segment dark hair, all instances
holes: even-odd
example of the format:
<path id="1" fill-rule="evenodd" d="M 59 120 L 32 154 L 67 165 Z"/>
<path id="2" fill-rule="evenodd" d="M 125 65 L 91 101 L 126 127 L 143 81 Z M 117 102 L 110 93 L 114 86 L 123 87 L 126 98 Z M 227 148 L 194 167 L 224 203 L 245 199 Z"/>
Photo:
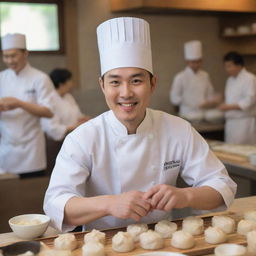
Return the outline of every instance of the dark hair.
<path id="1" fill-rule="evenodd" d="M 224 56 L 223 60 L 224 62 L 229 61 L 233 62 L 236 65 L 240 66 L 244 66 L 244 61 L 242 56 L 238 53 L 234 51 L 230 52 L 229 52 Z"/>
<path id="2" fill-rule="evenodd" d="M 69 70 L 65 69 L 55 68 L 57 69 L 52 70 L 49 75 L 56 89 L 57 89 L 61 86 L 59 85 L 62 84 L 71 79 L 72 78 L 72 74 Z"/>
<path id="3" fill-rule="evenodd" d="M 153 76 L 153 74 L 151 72 L 147 71 L 150 77 L 150 82 L 152 80 Z M 104 73 L 101 77 L 101 78 L 104 82 L 104 75 L 105 75 Z"/>

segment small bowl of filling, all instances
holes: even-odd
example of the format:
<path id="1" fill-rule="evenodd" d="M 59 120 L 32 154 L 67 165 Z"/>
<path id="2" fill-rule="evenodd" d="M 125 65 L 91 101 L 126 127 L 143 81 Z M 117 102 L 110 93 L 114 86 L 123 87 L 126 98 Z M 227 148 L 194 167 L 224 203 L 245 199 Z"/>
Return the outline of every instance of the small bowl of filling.
<path id="1" fill-rule="evenodd" d="M 30 240 L 38 237 L 42 235 L 46 230 L 49 224 L 50 220 L 51 219 L 47 216 L 42 214 L 26 214 L 22 215 L 16 216 L 8 220 L 10 227 L 15 234 L 21 238 Z"/>

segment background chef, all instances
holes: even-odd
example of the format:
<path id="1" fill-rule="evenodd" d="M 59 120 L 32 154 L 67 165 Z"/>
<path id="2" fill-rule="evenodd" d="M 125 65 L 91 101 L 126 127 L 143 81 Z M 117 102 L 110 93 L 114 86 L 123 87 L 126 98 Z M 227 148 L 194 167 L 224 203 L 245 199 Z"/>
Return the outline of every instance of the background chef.
<path id="1" fill-rule="evenodd" d="M 63 231 L 72 230 L 75 226 L 85 224 L 87 229 L 95 228 L 102 229 L 127 225 L 136 221 L 151 222 L 170 217 L 172 208 L 192 207 L 198 209 L 215 209 L 219 207 L 228 206 L 233 200 L 237 185 L 231 180 L 222 164 L 213 154 L 204 140 L 186 121 L 163 112 L 147 108 L 151 96 L 156 86 L 156 79 L 153 75 L 149 24 L 141 18 L 116 18 L 107 21 L 98 26 L 97 31 L 101 65 L 101 73 L 100 84 L 110 110 L 80 126 L 67 136 L 57 158 L 56 163 L 44 201 L 44 210 L 51 219 L 54 226 Z M 179 173 L 191 187 L 187 188 L 175 188 L 177 177 Z"/>
<path id="2" fill-rule="evenodd" d="M 55 90 L 51 95 L 51 102 L 53 102 L 53 107 L 54 117 L 50 119 L 48 118 L 41 118 L 41 124 L 43 129 L 50 138 L 57 141 L 63 140 L 67 133 L 68 133 L 75 129 L 76 127 L 90 119 L 90 117 L 82 113 L 75 99 L 70 92 L 74 86 L 72 78 L 72 74 L 69 70 L 60 68 L 56 68 L 50 73 L 50 77 L 54 85 Z"/>
<path id="3" fill-rule="evenodd" d="M 223 116 L 220 111 L 216 110 L 212 111 L 205 111 L 206 109 L 215 108 L 221 99 L 220 95 L 215 94 L 214 90 L 209 77 L 208 73 L 201 69 L 203 56 L 202 51 L 202 45 L 200 41 L 195 40 L 184 43 L 184 55 L 186 62 L 186 68 L 175 76 L 173 82 L 170 92 L 170 101 L 175 105 L 179 105 L 179 115 L 184 118 L 193 121 L 199 121 L 205 118 L 210 120 L 212 115 L 215 119 L 217 118 L 222 119 Z"/>
<path id="4" fill-rule="evenodd" d="M 225 116 L 226 120 L 225 125 L 225 140 L 227 143 L 242 144 L 256 144 L 256 79 L 255 75 L 247 71 L 244 66 L 244 61 L 241 55 L 236 52 L 228 52 L 224 57 L 224 66 L 226 71 L 229 76 L 226 82 L 225 93 L 225 102 L 219 106 L 219 109 L 225 112 Z"/>
<path id="5" fill-rule="evenodd" d="M 2 38 L 3 61 L 8 68 L 0 73 L 0 164 L 0 168 L 6 172 L 21 174 L 21 178 L 30 175 L 34 176 L 43 174 L 42 170 L 46 168 L 45 142 L 44 135 L 40 126 L 40 117 L 52 117 L 49 96 L 53 88 L 52 84 L 48 76 L 42 72 L 30 66 L 28 62 L 28 52 L 26 49 L 26 39 L 24 35 L 20 34 L 8 34 Z"/>

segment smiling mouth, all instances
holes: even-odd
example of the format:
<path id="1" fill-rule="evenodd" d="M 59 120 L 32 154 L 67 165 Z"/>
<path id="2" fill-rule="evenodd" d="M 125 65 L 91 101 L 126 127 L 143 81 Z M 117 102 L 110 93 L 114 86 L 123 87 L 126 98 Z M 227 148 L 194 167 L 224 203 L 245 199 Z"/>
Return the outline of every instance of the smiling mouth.
<path id="1" fill-rule="evenodd" d="M 120 105 L 124 107 L 131 107 L 137 105 L 137 102 L 133 103 L 117 103 Z"/>

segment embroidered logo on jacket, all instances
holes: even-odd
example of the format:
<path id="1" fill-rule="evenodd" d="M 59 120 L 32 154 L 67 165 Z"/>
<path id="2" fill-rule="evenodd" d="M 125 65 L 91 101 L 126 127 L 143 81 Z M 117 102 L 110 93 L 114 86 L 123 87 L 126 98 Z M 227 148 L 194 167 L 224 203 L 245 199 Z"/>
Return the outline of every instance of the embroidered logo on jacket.
<path id="1" fill-rule="evenodd" d="M 180 166 L 180 160 L 171 160 L 173 161 L 169 161 L 164 163 L 164 170 L 166 170 L 174 168 Z"/>

